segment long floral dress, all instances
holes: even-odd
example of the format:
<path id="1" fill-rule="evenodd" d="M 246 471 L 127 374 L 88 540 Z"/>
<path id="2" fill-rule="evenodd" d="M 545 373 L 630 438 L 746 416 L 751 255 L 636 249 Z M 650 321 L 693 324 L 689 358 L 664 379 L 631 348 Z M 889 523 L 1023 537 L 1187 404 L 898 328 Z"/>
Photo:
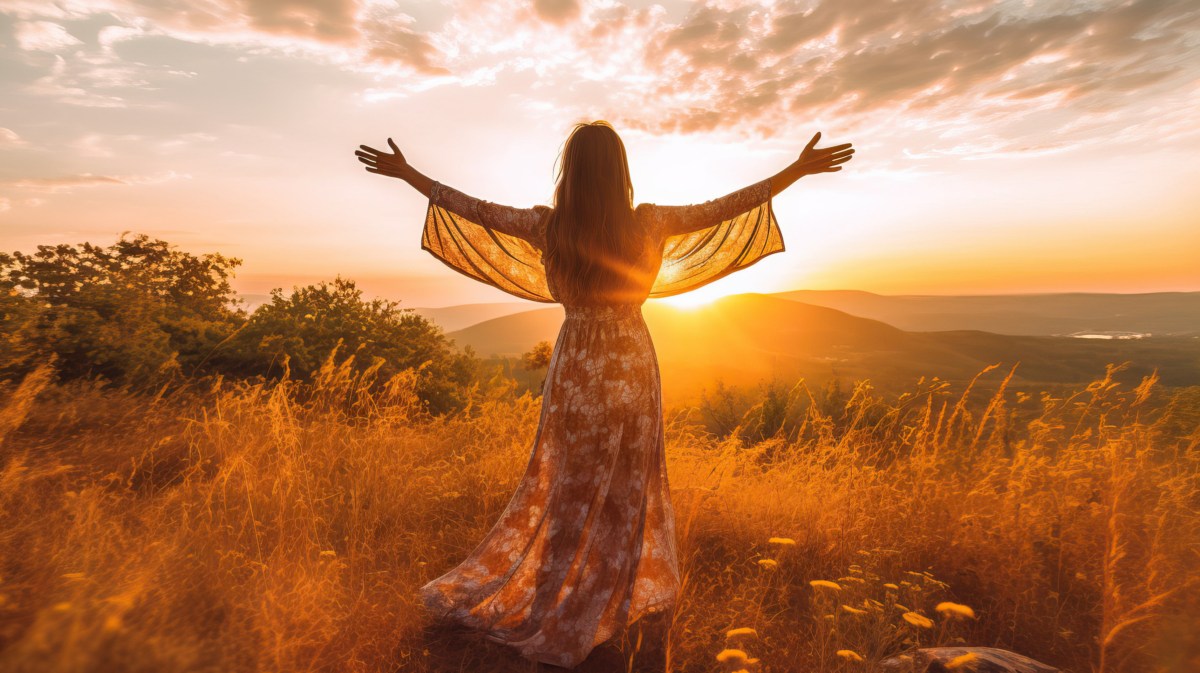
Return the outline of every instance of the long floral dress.
<path id="1" fill-rule="evenodd" d="M 710 282 L 785 248 L 772 208 L 769 179 L 703 204 L 684 206 L 641 205 L 634 211 L 651 249 L 638 273 L 641 292 L 630 301 L 602 302 L 561 290 L 542 262 L 549 207 L 513 208 L 479 200 L 440 183 L 433 184 L 421 246 L 454 269 L 519 297 L 564 304 L 565 318 L 554 346 L 543 390 L 540 418 L 526 471 L 500 518 L 463 562 L 419 588 L 419 596 L 434 616 L 482 631 L 487 639 L 511 646 L 530 659 L 573 669 L 593 650 L 646 613 L 674 609 L 681 589 L 675 523 L 667 481 L 659 364 L 641 309 L 645 298 L 678 294 Z"/>

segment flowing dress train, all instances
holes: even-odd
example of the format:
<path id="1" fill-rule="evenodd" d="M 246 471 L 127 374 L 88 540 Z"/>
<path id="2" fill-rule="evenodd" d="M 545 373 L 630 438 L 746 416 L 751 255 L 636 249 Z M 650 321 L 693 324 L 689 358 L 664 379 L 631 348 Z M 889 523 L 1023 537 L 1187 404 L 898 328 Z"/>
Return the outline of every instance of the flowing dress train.
<path id="1" fill-rule="evenodd" d="M 665 460 L 660 371 L 654 347 L 640 308 L 645 298 L 678 294 L 705 284 L 785 248 L 771 205 L 769 179 L 720 198 L 693 206 L 640 205 L 635 211 L 651 250 L 638 277 L 646 279 L 632 301 L 599 303 L 558 288 L 544 266 L 546 207 L 512 208 L 480 200 L 436 182 L 432 189 L 421 247 L 458 271 L 519 297 L 564 305 L 565 318 L 554 346 L 542 393 L 540 419 L 525 473 L 499 519 L 464 561 L 419 588 L 419 597 L 433 615 L 479 630 L 490 640 L 511 646 L 527 658 L 569 668 L 580 664 L 593 649 L 647 613 L 674 609 L 680 592 L 679 556 Z"/>

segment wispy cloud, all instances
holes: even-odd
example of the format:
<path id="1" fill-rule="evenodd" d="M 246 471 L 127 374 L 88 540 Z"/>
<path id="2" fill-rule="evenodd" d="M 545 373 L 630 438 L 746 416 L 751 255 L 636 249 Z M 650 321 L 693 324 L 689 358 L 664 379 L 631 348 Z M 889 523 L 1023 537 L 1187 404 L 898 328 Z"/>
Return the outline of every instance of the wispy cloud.
<path id="1" fill-rule="evenodd" d="M 0 127 L 0 149 L 7 149 L 21 147 L 28 145 L 27 141 L 22 138 L 14 131 L 8 128 Z"/>
<path id="2" fill-rule="evenodd" d="M 166 172 L 149 175 L 116 176 L 112 175 L 95 175 L 88 173 L 51 177 L 37 178 L 30 177 L 0 180 L 0 187 L 54 193 L 65 192 L 80 188 L 112 186 L 123 186 L 156 184 L 172 180 L 191 177 L 188 175 L 166 170 Z"/>
<path id="3" fill-rule="evenodd" d="M 818 3 L 778 3 L 770 7 L 705 5 L 675 26 L 664 27 L 650 35 L 645 54 L 660 76 L 647 99 L 656 114 L 628 116 L 628 122 L 659 132 L 704 132 L 732 126 L 770 131 L 795 119 L 837 119 L 868 126 L 877 113 L 900 110 L 946 121 L 969 119 L 973 124 L 1011 123 L 1015 118 L 1045 111 L 1137 107 L 1133 93 L 1153 90 L 1169 80 L 1194 85 L 1200 71 L 1189 59 L 1200 25 L 1200 7 L 1193 2 L 1149 0 L 1087 4 L 942 3 L 931 0 L 914 0 L 897 5 L 866 0 L 828 0 Z"/>
<path id="4" fill-rule="evenodd" d="M 79 187 L 86 187 L 129 184 L 125 179 L 111 176 L 84 174 L 48 178 L 26 178 L 12 179 L 0 181 L 0 187 L 8 187 L 12 188 L 54 192 L 67 190 Z"/>
<path id="5" fill-rule="evenodd" d="M 80 40 L 69 33 L 61 24 L 45 21 L 34 21 L 30 22 L 18 22 L 14 27 L 14 36 L 20 48 L 29 51 L 55 51 L 82 44 Z"/>

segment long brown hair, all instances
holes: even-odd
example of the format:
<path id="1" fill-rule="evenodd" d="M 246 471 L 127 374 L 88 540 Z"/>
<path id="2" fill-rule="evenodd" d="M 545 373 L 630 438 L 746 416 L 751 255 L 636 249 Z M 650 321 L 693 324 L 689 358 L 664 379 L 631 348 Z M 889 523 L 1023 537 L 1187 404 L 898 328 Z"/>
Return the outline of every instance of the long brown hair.
<path id="1" fill-rule="evenodd" d="M 546 226 L 547 249 L 545 255 L 548 272 L 552 272 L 572 297 L 599 298 L 608 295 L 619 295 L 638 286 L 634 273 L 646 249 L 644 232 L 638 229 L 633 210 L 633 188 L 624 144 L 609 122 L 577 123 L 565 143 L 558 172 L 553 212 Z"/>

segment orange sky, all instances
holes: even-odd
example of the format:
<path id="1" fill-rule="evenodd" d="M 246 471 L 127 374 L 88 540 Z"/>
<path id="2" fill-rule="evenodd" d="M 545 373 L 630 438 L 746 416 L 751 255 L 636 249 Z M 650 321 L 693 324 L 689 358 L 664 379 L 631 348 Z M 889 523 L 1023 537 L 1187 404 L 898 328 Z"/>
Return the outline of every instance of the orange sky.
<path id="1" fill-rule="evenodd" d="M 383 148 L 390 135 L 423 173 L 481 198 L 521 206 L 550 202 L 555 156 L 575 120 L 611 120 L 627 143 L 637 200 L 669 204 L 704 201 L 768 176 L 789 163 L 816 129 L 831 143 L 854 141 L 859 153 L 843 173 L 805 177 L 774 202 L 788 250 L 705 288 L 704 296 L 743 291 L 850 288 L 889 293 L 1200 290 L 1200 119 L 1200 5 L 1192 1 L 1076 2 L 671 2 L 288 0 L 206 0 L 184 3 L 137 0 L 0 0 L 0 250 L 29 250 L 41 243 L 112 242 L 123 230 L 155 234 L 194 252 L 218 251 L 244 259 L 236 286 L 250 293 L 341 274 L 411 307 L 516 299 L 453 272 L 418 248 L 425 201 L 403 183 L 363 172 L 351 152 L 360 142 Z"/>

